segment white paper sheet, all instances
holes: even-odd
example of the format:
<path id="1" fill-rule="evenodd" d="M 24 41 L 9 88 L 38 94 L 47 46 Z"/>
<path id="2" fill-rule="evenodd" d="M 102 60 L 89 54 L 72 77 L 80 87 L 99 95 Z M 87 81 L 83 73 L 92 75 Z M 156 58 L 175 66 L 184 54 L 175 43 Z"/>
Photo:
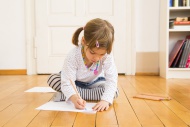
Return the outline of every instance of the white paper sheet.
<path id="1" fill-rule="evenodd" d="M 66 102 L 58 102 L 50 101 L 37 108 L 35 109 L 40 110 L 46 110 L 61 111 L 66 111 L 77 112 L 92 113 L 96 113 L 96 111 L 93 111 L 92 108 L 96 103 L 86 103 L 86 105 L 85 110 L 80 110 L 75 108 L 73 103 L 69 102 L 70 101 Z"/>
<path id="2" fill-rule="evenodd" d="M 30 89 L 25 91 L 26 92 L 41 92 L 45 93 L 50 92 L 56 92 L 56 91 L 49 87 L 34 87 Z"/>

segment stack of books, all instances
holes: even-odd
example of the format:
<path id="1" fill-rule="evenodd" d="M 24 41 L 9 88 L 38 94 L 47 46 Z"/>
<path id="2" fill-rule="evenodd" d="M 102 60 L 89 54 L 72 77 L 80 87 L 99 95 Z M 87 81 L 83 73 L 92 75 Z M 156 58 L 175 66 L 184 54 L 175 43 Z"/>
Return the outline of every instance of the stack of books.
<path id="1" fill-rule="evenodd" d="M 190 29 L 190 20 L 188 20 L 188 17 L 178 17 L 177 17 L 175 22 L 174 20 L 173 27 L 175 29 Z"/>
<path id="2" fill-rule="evenodd" d="M 185 7 L 186 5 L 186 7 L 190 6 L 190 0 L 169 0 L 169 6 L 172 7 Z"/>
<path id="3" fill-rule="evenodd" d="M 169 67 L 172 68 L 190 68 L 190 35 L 189 35 L 185 38 L 187 39 L 182 40 L 178 40 L 174 47 L 170 53 L 169 58 Z"/>
<path id="4" fill-rule="evenodd" d="M 172 29 L 185 30 L 189 30 L 190 28 L 190 16 L 188 17 L 178 17 L 170 19 L 169 20 L 169 28 Z"/>

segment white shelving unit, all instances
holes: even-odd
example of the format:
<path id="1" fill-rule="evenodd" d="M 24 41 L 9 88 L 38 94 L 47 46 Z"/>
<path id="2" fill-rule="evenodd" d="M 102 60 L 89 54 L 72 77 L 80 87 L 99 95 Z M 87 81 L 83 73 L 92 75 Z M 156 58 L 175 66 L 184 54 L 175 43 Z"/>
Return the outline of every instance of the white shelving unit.
<path id="1" fill-rule="evenodd" d="M 160 3 L 160 76 L 166 78 L 190 78 L 190 68 L 170 68 L 168 67 L 169 63 L 169 55 L 175 44 L 178 40 L 183 40 L 188 35 L 190 35 L 190 29 L 169 29 L 169 19 L 179 17 L 186 17 L 186 16 L 190 17 L 190 7 L 169 7 L 169 0 L 161 0 Z"/>

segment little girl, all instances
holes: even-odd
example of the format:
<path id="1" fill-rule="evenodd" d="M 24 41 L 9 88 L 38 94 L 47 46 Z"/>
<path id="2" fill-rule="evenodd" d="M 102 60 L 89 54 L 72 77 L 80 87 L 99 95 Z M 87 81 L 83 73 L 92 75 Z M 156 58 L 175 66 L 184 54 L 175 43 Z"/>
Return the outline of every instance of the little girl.
<path id="1" fill-rule="evenodd" d="M 77 46 L 68 54 L 65 60 L 61 74 L 61 80 L 60 78 L 60 74 L 53 74 L 49 77 L 48 82 L 49 86 L 55 90 L 60 92 L 55 95 L 60 97 L 60 101 L 65 100 L 71 100 L 77 109 L 85 109 L 85 100 L 100 100 L 93 108 L 93 110 L 100 111 L 107 110 L 113 102 L 114 97 L 117 97 L 118 93 L 117 88 L 117 81 L 118 75 L 113 56 L 111 53 L 114 39 L 114 29 L 112 25 L 108 21 L 97 18 L 92 20 L 91 20 L 83 27 L 78 28 L 75 32 L 72 39 L 72 43 Z M 78 97 L 74 89 L 71 84 L 70 80 L 75 81 L 76 87 L 81 97 L 81 98 Z M 81 40 L 81 44 L 78 44 L 79 33 L 84 29 L 84 35 Z"/>

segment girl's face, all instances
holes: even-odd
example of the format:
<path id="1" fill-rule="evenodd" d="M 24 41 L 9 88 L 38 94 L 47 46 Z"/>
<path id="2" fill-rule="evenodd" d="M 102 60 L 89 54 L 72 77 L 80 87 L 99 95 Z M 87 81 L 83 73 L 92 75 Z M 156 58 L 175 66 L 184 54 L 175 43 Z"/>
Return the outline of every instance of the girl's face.
<path id="1" fill-rule="evenodd" d="M 94 48 L 92 49 L 88 48 L 85 44 L 84 49 L 85 55 L 88 62 L 93 63 L 95 63 L 101 59 L 102 59 L 103 56 L 107 53 L 106 49 L 100 48 Z"/>
<path id="2" fill-rule="evenodd" d="M 88 63 L 95 63 L 101 59 L 102 59 L 102 58 L 107 52 L 107 50 L 103 48 L 98 48 L 96 47 L 92 49 L 88 48 L 88 46 L 86 45 L 84 37 L 82 39 L 82 43 L 84 47 L 85 59 L 86 59 Z"/>

